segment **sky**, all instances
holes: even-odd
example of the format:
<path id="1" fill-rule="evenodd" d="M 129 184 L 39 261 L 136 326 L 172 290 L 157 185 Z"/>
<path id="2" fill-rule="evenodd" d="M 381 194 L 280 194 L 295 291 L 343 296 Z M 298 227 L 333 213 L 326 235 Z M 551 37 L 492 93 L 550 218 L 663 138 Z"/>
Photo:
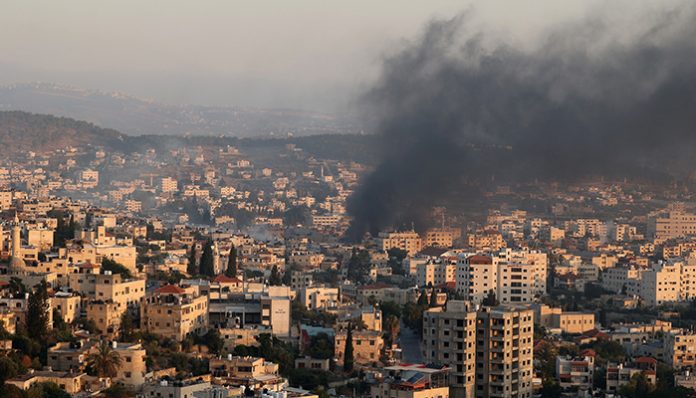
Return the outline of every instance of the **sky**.
<path id="1" fill-rule="evenodd" d="M 331 1 L 327 0 L 225 1 L 134 0 L 114 1 L 73 0 L 23 1 L 0 0 L 0 85 L 41 81 L 121 93 L 170 103 L 300 109 L 341 113 L 353 105 L 357 97 L 377 79 L 384 57 L 396 52 L 419 34 L 432 19 L 451 18 L 462 12 L 470 12 L 472 24 L 522 45 L 532 43 L 551 26 L 561 26 L 591 13 L 600 13 L 621 18 L 633 12 L 642 12 L 677 1 L 530 0 L 526 1 L 494 0 L 482 1 L 426 0 L 373 0 Z"/>

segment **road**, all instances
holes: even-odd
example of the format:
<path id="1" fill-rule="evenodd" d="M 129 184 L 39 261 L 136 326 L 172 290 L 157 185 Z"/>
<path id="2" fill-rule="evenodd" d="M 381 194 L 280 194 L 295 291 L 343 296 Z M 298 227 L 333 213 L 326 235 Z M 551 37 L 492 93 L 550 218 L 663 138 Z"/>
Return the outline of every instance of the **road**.
<path id="1" fill-rule="evenodd" d="M 409 328 L 402 322 L 400 332 L 399 343 L 402 350 L 402 362 L 407 363 L 423 363 L 423 357 L 421 349 L 421 343 L 420 338 L 414 331 Z"/>

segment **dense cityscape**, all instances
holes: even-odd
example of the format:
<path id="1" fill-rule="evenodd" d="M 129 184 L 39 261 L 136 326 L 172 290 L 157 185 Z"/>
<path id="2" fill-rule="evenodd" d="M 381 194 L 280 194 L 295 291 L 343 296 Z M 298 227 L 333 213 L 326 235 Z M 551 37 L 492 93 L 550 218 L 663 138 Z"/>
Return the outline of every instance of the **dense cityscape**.
<path id="1" fill-rule="evenodd" d="M 381 2 L 183 2 L 96 2 L 73 0 L 32 6 L 37 0 L 4 5 L 0 22 L 0 138 L 0 370 L 0 398 L 662 398 L 696 398 L 696 173 L 693 162 L 696 145 L 696 6 L 680 0 L 653 2 L 572 0 Z"/>

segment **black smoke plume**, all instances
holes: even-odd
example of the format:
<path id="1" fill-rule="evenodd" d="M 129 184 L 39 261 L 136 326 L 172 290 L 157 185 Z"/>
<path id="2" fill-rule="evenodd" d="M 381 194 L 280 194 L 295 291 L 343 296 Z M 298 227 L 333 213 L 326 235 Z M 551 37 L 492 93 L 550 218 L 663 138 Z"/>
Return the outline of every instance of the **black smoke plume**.
<path id="1" fill-rule="evenodd" d="M 353 220 L 347 235 L 357 240 L 366 232 L 375 232 L 400 225 L 425 225 L 429 209 L 444 197 L 454 200 L 468 200 L 474 181 L 508 181 L 563 180 L 601 176 L 614 177 L 639 175 L 653 169 L 671 173 L 688 162 L 696 147 L 696 14 L 690 5 L 636 23 L 636 32 L 629 37 L 600 19 L 594 19 L 548 32 L 540 44 L 526 51 L 494 40 L 483 33 L 468 31 L 468 16 L 431 23 L 419 41 L 385 61 L 381 78 L 362 100 L 380 138 L 383 156 L 375 171 L 366 177 L 347 204 Z"/>

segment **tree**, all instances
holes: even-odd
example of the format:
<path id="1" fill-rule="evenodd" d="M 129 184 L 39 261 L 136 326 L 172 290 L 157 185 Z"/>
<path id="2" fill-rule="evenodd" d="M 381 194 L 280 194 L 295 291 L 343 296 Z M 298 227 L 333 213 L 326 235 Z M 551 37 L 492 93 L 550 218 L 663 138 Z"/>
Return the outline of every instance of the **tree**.
<path id="1" fill-rule="evenodd" d="M 236 277 L 238 271 L 237 268 L 237 250 L 236 248 L 233 244 L 228 258 L 228 263 L 227 267 L 225 271 L 225 275 L 231 277 Z"/>
<path id="2" fill-rule="evenodd" d="M 41 382 L 33 385 L 27 390 L 26 394 L 27 398 L 71 398 L 71 395 L 61 388 L 56 384 L 52 382 Z"/>
<path id="3" fill-rule="evenodd" d="M 329 359 L 334 357 L 334 345 L 332 339 L 325 333 L 319 333 L 315 336 L 312 336 L 310 342 L 309 346 L 305 351 L 305 355 L 309 355 L 311 358 L 322 359 Z M 305 387 L 303 383 L 303 387 Z"/>
<path id="4" fill-rule="evenodd" d="M 621 395 L 628 398 L 649 398 L 655 387 L 647 378 L 642 372 L 636 374 L 631 378 L 630 382 L 624 385 L 620 388 Z"/>
<path id="5" fill-rule="evenodd" d="M 39 341 L 44 342 L 48 338 L 49 321 L 48 284 L 44 279 L 41 282 L 35 286 L 34 290 L 30 295 L 28 301 L 28 307 L 26 321 L 27 330 L 30 331 L 31 335 Z"/>
<path id="6" fill-rule="evenodd" d="M 282 278 L 279 272 L 277 265 L 274 265 L 272 268 L 270 277 L 269 278 L 269 284 L 272 286 L 278 286 L 282 284 Z"/>
<path id="7" fill-rule="evenodd" d="M 187 273 L 192 276 L 198 274 L 198 268 L 196 262 L 197 258 L 196 250 L 196 246 L 195 241 L 191 246 L 190 254 L 189 256 L 187 268 Z"/>
<path id="8" fill-rule="evenodd" d="M 120 330 L 120 336 L 122 341 L 132 341 L 134 337 L 135 326 L 135 322 L 133 317 L 129 311 L 125 311 L 121 317 Z"/>
<path id="9" fill-rule="evenodd" d="M 400 330 L 400 320 L 397 316 L 393 315 L 389 315 L 384 318 L 384 329 L 389 335 L 389 340 L 392 344 L 396 340 L 399 334 Z"/>
<path id="10" fill-rule="evenodd" d="M 18 364 L 7 356 L 2 356 L 0 359 L 0 384 L 4 384 L 5 380 L 6 380 L 15 376 L 19 373 L 19 368 Z"/>
<path id="11" fill-rule="evenodd" d="M 213 243 L 211 239 L 208 239 L 205 244 L 200 260 L 199 269 L 199 273 L 206 276 L 211 277 L 215 276 L 214 263 Z"/>
<path id="12" fill-rule="evenodd" d="M 20 278 L 16 277 L 11 277 L 9 283 L 8 288 L 13 296 L 14 297 L 23 297 L 27 291 L 27 289 Z"/>
<path id="13" fill-rule="evenodd" d="M 106 340 L 102 340 L 99 345 L 96 352 L 89 355 L 87 362 L 93 371 L 100 377 L 115 377 L 121 364 L 121 358 L 118 352 L 114 350 L 112 345 Z"/>
<path id="14" fill-rule="evenodd" d="M 433 288 L 431 292 L 430 300 L 429 305 L 431 307 L 436 307 L 438 306 L 437 299 L 437 293 L 436 289 Z"/>
<path id="15" fill-rule="evenodd" d="M 352 325 L 349 324 L 348 327 L 345 344 L 344 353 L 344 371 L 348 373 L 348 372 L 352 372 L 354 365 L 354 351 L 352 337 Z"/>
<path id="16" fill-rule="evenodd" d="M 212 352 L 219 355 L 222 351 L 224 347 L 224 341 L 221 336 L 219 330 L 211 327 L 205 335 L 196 338 L 196 343 L 205 345 Z"/>
<path id="17" fill-rule="evenodd" d="M 107 257 L 102 258 L 101 268 L 104 270 L 110 271 L 114 274 L 119 274 L 123 276 L 123 278 L 128 279 L 132 278 L 132 273 L 128 268 L 121 264 Z"/>
<path id="18" fill-rule="evenodd" d="M 420 307 L 426 307 L 429 305 L 428 298 L 427 294 L 425 290 L 422 290 L 417 302 L 417 305 Z"/>
<path id="19" fill-rule="evenodd" d="M 495 291 L 491 289 L 488 293 L 487 295 L 482 302 L 483 307 L 484 306 L 495 306 L 499 305 L 499 303 L 497 299 Z"/>

